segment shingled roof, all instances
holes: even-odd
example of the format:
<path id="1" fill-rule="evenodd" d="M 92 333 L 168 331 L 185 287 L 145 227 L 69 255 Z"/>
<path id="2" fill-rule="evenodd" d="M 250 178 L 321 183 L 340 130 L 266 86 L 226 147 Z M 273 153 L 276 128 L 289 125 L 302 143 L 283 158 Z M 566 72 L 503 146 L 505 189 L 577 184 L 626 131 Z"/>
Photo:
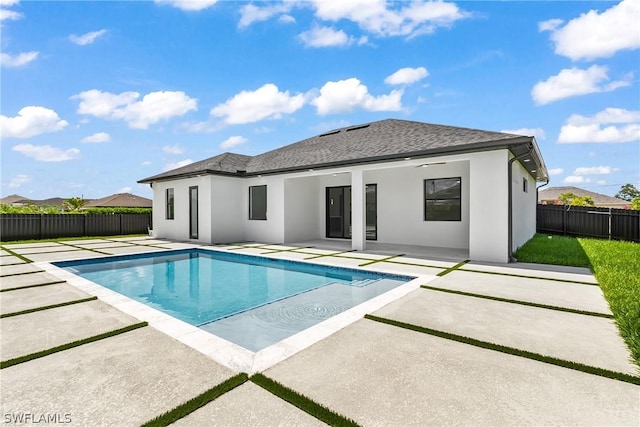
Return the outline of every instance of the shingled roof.
<path id="1" fill-rule="evenodd" d="M 614 197 L 598 193 L 572 186 L 561 186 L 559 187 L 549 187 L 540 190 L 538 194 L 538 202 L 550 202 L 552 203 L 559 200 L 559 196 L 566 193 L 571 193 L 579 197 L 588 196 L 594 201 L 595 206 L 603 206 L 620 207 L 622 208 L 630 205 L 630 202 Z"/>
<path id="2" fill-rule="evenodd" d="M 139 208 L 151 208 L 153 203 L 150 199 L 129 193 L 118 193 L 103 198 L 91 201 L 83 206 L 84 208 L 95 207 L 116 207 Z"/>
<path id="3" fill-rule="evenodd" d="M 494 149 L 502 147 L 522 148 L 517 154 L 528 151 L 528 146 L 536 146 L 532 137 L 480 130 L 394 119 L 388 119 L 334 130 L 252 157 L 227 153 L 180 168 L 141 180 L 141 183 L 184 176 L 190 176 L 202 173 L 231 173 L 244 176 L 364 163 L 395 160 L 410 157 L 419 157 Z M 534 159 L 539 168 L 538 177 L 546 178 L 546 170 L 537 150 Z"/>

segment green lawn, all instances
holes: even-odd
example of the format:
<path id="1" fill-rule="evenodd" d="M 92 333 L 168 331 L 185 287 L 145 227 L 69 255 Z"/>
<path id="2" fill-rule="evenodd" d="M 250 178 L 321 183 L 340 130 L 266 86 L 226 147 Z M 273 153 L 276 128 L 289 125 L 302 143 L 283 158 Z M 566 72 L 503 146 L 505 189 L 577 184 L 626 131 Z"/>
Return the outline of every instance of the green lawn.
<path id="1" fill-rule="evenodd" d="M 628 346 L 636 363 L 640 366 L 640 244 L 622 241 L 556 236 L 549 237 L 545 234 L 538 234 L 515 252 L 514 256 L 521 262 L 525 262 L 584 267 L 589 267 L 593 272 L 610 306 L 621 335 Z"/>

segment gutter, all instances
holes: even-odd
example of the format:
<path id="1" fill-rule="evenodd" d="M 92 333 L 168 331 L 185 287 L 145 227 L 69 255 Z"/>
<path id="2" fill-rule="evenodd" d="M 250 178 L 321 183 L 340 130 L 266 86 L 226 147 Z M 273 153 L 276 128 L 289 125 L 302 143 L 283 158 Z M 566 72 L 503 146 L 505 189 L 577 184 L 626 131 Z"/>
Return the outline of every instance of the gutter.
<path id="1" fill-rule="evenodd" d="M 531 155 L 534 150 L 534 145 L 530 143 L 526 152 L 514 157 L 509 160 L 508 167 L 508 263 L 517 262 L 513 255 L 513 248 L 512 250 L 513 242 L 513 201 L 512 186 L 513 188 L 512 177 L 513 174 L 512 169 L 514 162 L 530 155 Z M 537 202 L 537 188 L 536 190 L 536 204 Z"/>

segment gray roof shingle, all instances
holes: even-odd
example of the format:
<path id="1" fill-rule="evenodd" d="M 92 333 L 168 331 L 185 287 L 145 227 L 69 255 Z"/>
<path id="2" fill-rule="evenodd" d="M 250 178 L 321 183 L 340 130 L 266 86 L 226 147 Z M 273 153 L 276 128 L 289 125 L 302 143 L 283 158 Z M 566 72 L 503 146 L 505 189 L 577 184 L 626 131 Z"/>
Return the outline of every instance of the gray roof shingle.
<path id="1" fill-rule="evenodd" d="M 525 144 L 534 138 L 504 133 L 393 119 L 387 119 L 370 123 L 342 128 L 306 139 L 253 157 L 227 153 L 139 181 L 150 182 L 157 179 L 182 176 L 199 172 L 221 172 L 234 173 L 238 170 L 247 174 L 270 173 L 321 167 L 379 161 L 414 156 L 419 156 L 487 149 L 502 145 Z"/>

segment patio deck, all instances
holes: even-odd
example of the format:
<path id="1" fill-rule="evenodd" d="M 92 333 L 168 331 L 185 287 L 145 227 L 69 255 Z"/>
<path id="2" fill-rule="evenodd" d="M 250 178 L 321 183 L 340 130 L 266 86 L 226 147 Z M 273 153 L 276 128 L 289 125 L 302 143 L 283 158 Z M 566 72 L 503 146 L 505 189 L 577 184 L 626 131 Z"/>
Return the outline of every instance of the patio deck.
<path id="1" fill-rule="evenodd" d="M 593 425 L 640 425 L 640 380 L 637 369 L 616 330 L 602 293 L 588 270 L 547 266 L 468 264 L 439 277 L 465 256 L 431 248 L 369 247 L 367 251 L 343 253 L 345 242 L 322 241 L 283 245 L 253 243 L 224 246 L 216 249 L 271 257 L 412 273 L 425 278 L 424 285 L 371 312 L 314 344 L 258 371 L 360 425 L 511 425 L 534 424 Z M 190 247 L 189 243 L 143 238 L 126 238 L 23 245 L 3 245 L 0 291 L 2 370 L 0 377 L 3 420 L 32 419 L 49 415 L 68 416 L 71 425 L 139 425 L 228 380 L 238 372 L 217 362 L 208 351 L 219 351 L 220 339 L 208 341 L 205 351 L 197 342 L 203 336 L 190 332 L 176 339 L 168 322 L 145 327 L 125 296 L 111 303 L 106 292 L 94 299 L 82 289 L 48 271 L 48 261 Z M 323 422 L 249 381 L 194 410 L 179 421 L 179 425 L 315 425 Z M 40 261 L 34 265 L 12 254 Z"/>

